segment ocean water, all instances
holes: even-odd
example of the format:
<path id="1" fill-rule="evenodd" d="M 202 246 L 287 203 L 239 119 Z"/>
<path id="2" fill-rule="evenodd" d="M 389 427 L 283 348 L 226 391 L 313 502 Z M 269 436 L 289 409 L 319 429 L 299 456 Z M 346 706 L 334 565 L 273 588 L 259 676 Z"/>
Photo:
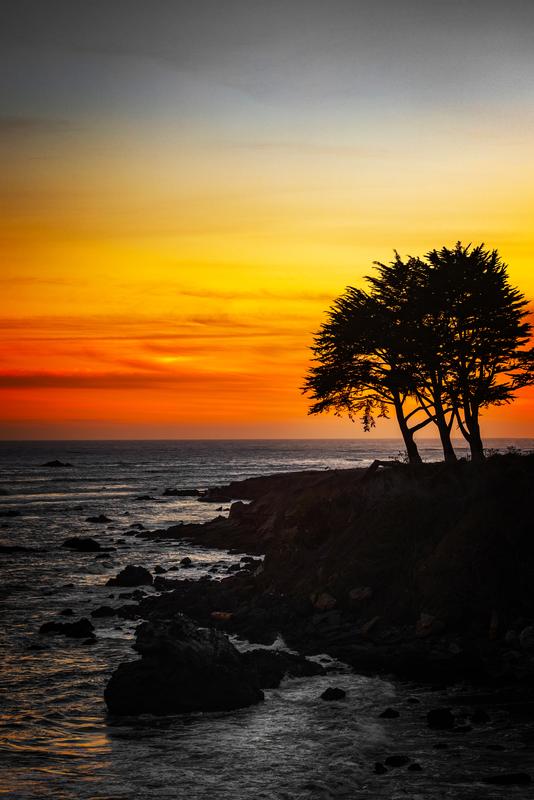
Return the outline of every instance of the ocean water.
<path id="1" fill-rule="evenodd" d="M 197 579 L 214 567 L 223 578 L 227 564 L 237 561 L 235 555 L 176 542 L 160 544 L 125 535 L 134 523 L 153 529 L 182 521 L 205 521 L 222 512 L 193 498 L 162 497 L 165 487 L 204 488 L 248 476 L 306 469 L 345 468 L 368 465 L 375 458 L 395 458 L 401 449 L 399 441 L 366 439 L 314 441 L 0 442 L 0 544 L 26 546 L 27 552 L 0 555 L 0 796 L 14 798 L 88 798 L 102 800 L 138 798 L 229 798 L 389 798 L 502 797 L 502 790 L 489 788 L 478 782 L 494 763 L 512 770 L 525 769 L 526 754 L 517 731 L 503 718 L 466 740 L 452 734 L 430 737 L 422 722 L 425 710 L 441 701 L 430 689 L 355 675 L 343 665 L 332 664 L 328 676 L 285 681 L 279 689 L 267 693 L 264 705 L 231 713 L 119 720 L 108 717 L 102 695 L 105 683 L 118 663 L 136 657 L 131 648 L 135 624 L 112 618 L 94 620 L 98 642 L 91 647 L 63 637 L 40 637 L 38 627 L 69 607 L 77 619 L 103 604 L 122 605 L 124 590 L 106 587 L 106 581 L 128 563 L 173 568 L 173 576 Z M 423 772 L 392 771 L 385 777 L 373 775 L 373 763 L 401 751 L 422 764 Z M 87 534 L 116 549 L 103 558 L 62 549 L 64 538 Z M 329 704 L 317 699 L 328 685 L 342 686 L 348 692 L 346 701 Z M 488 447 L 534 450 L 534 440 L 488 441 Z M 429 461 L 440 457 L 435 441 L 422 442 L 421 453 Z M 391 704 L 402 712 L 399 720 L 379 720 L 379 712 Z M 41 466 L 54 458 L 73 465 L 60 470 Z M 85 518 L 103 513 L 113 521 L 97 526 Z M 450 739 L 448 750 L 435 750 L 431 745 L 438 739 Z M 178 563 L 186 554 L 193 559 L 193 567 L 185 570 Z M 501 743 L 505 750 L 488 755 L 491 743 Z M 407 703 L 416 694 L 420 704 Z M 12 508 L 19 516 L 4 516 Z M 151 501 L 135 499 L 149 494 Z"/>

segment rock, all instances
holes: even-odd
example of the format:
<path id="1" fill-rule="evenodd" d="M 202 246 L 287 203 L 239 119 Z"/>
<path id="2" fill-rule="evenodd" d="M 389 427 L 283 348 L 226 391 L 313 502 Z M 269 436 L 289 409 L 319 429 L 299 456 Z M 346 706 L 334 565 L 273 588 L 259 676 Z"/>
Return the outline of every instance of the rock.
<path id="1" fill-rule="evenodd" d="M 20 516 L 21 514 L 20 510 L 14 509 L 9 509 L 5 510 L 1 510 L 0 513 L 0 517 L 7 518 L 12 518 Z"/>
<path id="2" fill-rule="evenodd" d="M 420 702 L 417 698 L 413 697 L 409 697 L 407 700 L 407 703 L 415 705 L 416 704 L 420 704 Z"/>
<path id="3" fill-rule="evenodd" d="M 361 627 L 360 631 L 361 635 L 365 637 L 369 635 L 369 634 L 377 625 L 382 618 L 379 616 L 375 616 Z"/>
<path id="4" fill-rule="evenodd" d="M 108 523 L 112 522 L 112 520 L 105 515 L 101 514 L 97 516 L 91 516 L 87 518 L 86 519 L 87 522 L 95 524 Z"/>
<path id="5" fill-rule="evenodd" d="M 386 758 L 384 762 L 386 766 L 394 768 L 405 766 L 410 763 L 410 758 L 404 755 L 394 755 Z"/>
<path id="6" fill-rule="evenodd" d="M 346 696 L 346 692 L 338 687 L 328 687 L 320 696 L 321 699 L 325 701 L 334 701 L 344 699 Z"/>
<path id="7" fill-rule="evenodd" d="M 60 613 L 61 616 L 72 616 L 74 615 L 74 611 L 70 608 L 64 608 Z"/>
<path id="8" fill-rule="evenodd" d="M 65 548 L 75 550 L 81 552 L 96 552 L 102 550 L 100 543 L 89 537 L 72 537 L 65 540 L 61 546 Z"/>
<path id="9" fill-rule="evenodd" d="M 116 616 L 117 612 L 113 607 L 107 606 L 101 606 L 91 611 L 91 617 L 95 618 L 99 618 L 110 617 Z"/>
<path id="10" fill-rule="evenodd" d="M 310 599 L 314 608 L 320 611 L 325 611 L 333 609 L 337 604 L 337 599 L 330 594 L 326 592 L 319 592 L 311 595 Z"/>
<path id="11" fill-rule="evenodd" d="M 150 572 L 145 568 L 141 566 L 127 565 L 124 569 L 120 571 L 116 577 L 108 580 L 106 585 L 113 586 L 117 586 L 132 587 L 142 585 L 152 585 L 153 581 L 153 578 Z"/>
<path id="12" fill-rule="evenodd" d="M 71 468 L 74 466 L 70 463 L 66 462 L 62 462 L 59 460 L 52 460 L 41 465 L 42 467 L 57 468 Z"/>
<path id="13" fill-rule="evenodd" d="M 87 618 L 83 618 L 73 623 L 66 623 L 50 621 L 40 626 L 39 634 L 60 634 L 72 638 L 85 638 L 92 635 L 94 631 L 94 626 Z"/>
<path id="14" fill-rule="evenodd" d="M 351 589 L 348 594 L 349 600 L 351 604 L 356 605 L 364 602 L 372 598 L 373 594 L 373 589 L 368 586 Z"/>
<path id="15" fill-rule="evenodd" d="M 142 496 L 137 496 L 133 498 L 136 501 L 151 501 L 155 499 L 149 495 L 140 495 Z"/>
<path id="16" fill-rule="evenodd" d="M 0 544 L 0 554 L 10 554 L 21 553 L 32 552 L 33 549 L 18 545 L 6 545 Z"/>
<path id="17" fill-rule="evenodd" d="M 450 709 L 448 708 L 440 708 L 436 709 L 433 709 L 428 712 L 426 718 L 428 727 L 434 729 L 440 730 L 453 729 L 455 722 L 455 718 Z"/>
<path id="18" fill-rule="evenodd" d="M 398 718 L 400 717 L 400 713 L 396 710 L 388 707 L 384 711 L 379 714 L 379 718 L 389 719 Z"/>
<path id="19" fill-rule="evenodd" d="M 185 568 L 192 566 L 192 559 L 189 557 L 185 557 L 180 560 L 180 565 L 183 567 L 187 567 Z"/>
<path id="20" fill-rule="evenodd" d="M 488 776 L 482 779 L 483 782 L 488 784 L 505 786 L 512 785 L 529 785 L 532 781 L 530 774 L 522 772 L 517 773 L 502 773 L 498 775 Z"/>
<path id="21" fill-rule="evenodd" d="M 380 775 L 386 774 L 388 771 L 384 764 L 380 762 L 375 762 L 374 766 L 374 770 L 373 770 L 375 774 Z"/>
<path id="22" fill-rule="evenodd" d="M 255 678 L 258 686 L 262 689 L 268 689 L 277 688 L 284 677 L 303 677 L 326 674 L 324 668 L 302 656 L 281 651 L 260 648 L 241 653 L 247 668 Z"/>
<path id="23" fill-rule="evenodd" d="M 167 570 L 162 567 L 163 566 L 157 565 L 154 568 L 154 573 L 159 575 L 160 574 L 165 574 Z"/>
<path id="24" fill-rule="evenodd" d="M 416 636 L 419 638 L 425 638 L 429 636 L 442 633 L 445 627 L 444 623 L 431 614 L 425 613 L 422 612 L 416 624 Z"/>
<path id="25" fill-rule="evenodd" d="M 408 766 L 408 771 L 413 772 L 417 772 L 424 771 L 422 767 L 418 762 L 414 762 Z"/>
<path id="26" fill-rule="evenodd" d="M 519 638 L 519 642 L 522 649 L 528 652 L 534 651 L 534 626 L 526 626 L 520 633 Z"/>
<path id="27" fill-rule="evenodd" d="M 198 497 L 203 494 L 197 489 L 179 489 L 171 487 L 164 489 L 163 496 L 191 497 Z"/>
<path id="28" fill-rule="evenodd" d="M 199 629 L 185 616 L 179 614 L 169 620 L 143 622 L 136 631 L 136 649 L 142 656 L 140 660 L 121 664 L 113 674 L 105 690 L 104 696 L 110 713 L 133 715 L 148 713 L 159 715 L 201 711 L 222 711 L 245 707 L 262 701 L 264 697 L 247 668 L 241 655 L 223 634 L 213 629 Z"/>

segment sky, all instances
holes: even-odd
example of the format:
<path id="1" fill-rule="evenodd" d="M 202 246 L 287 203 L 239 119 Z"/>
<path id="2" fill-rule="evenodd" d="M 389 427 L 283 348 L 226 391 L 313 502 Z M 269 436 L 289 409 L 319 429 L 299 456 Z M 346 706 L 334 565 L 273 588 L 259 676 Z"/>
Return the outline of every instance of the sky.
<path id="1" fill-rule="evenodd" d="M 330 416 L 307 417 L 308 402 L 299 390 L 309 362 L 309 347 L 329 305 L 348 285 L 362 286 L 374 260 L 389 261 L 393 250 L 414 255 L 461 240 L 497 247 L 510 268 L 511 281 L 534 300 L 534 4 L 530 1 L 319 0 L 0 0 L 0 231 L 1 249 L 0 438 L 363 437 L 359 426 Z M 534 391 L 524 390 L 513 405 L 487 412 L 482 427 L 487 436 L 534 436 Z M 394 423 L 383 422 L 372 435 L 396 436 Z"/>

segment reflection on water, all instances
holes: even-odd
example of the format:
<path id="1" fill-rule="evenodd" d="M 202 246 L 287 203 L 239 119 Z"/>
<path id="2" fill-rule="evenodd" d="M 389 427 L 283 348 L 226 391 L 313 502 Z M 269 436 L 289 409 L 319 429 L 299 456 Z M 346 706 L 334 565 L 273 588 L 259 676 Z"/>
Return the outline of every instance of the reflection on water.
<path id="1" fill-rule="evenodd" d="M 153 528 L 182 521 L 205 520 L 217 513 L 212 506 L 189 498 L 161 498 L 164 487 L 173 486 L 201 488 L 244 476 L 290 469 L 345 467 L 397 455 L 399 443 L 366 441 L 363 446 L 351 442 L 221 443 L 47 443 L 0 446 L 0 487 L 10 493 L 0 497 L 0 510 L 15 508 L 21 516 L 0 518 L 0 543 L 32 548 L 28 551 L 2 556 L 0 651 L 1 666 L 0 757 L 0 796 L 16 798 L 211 798 L 367 798 L 501 798 L 502 792 L 477 783 L 488 770 L 488 745 L 504 747 L 491 753 L 496 767 L 528 771 L 530 752 L 507 717 L 496 715 L 489 727 L 467 734 L 430 735 L 422 722 L 426 709 L 442 701 L 430 691 L 415 690 L 420 704 L 407 703 L 410 690 L 378 679 L 362 678 L 342 669 L 325 677 L 287 681 L 279 690 L 268 692 L 265 704 L 236 712 L 161 719 L 115 720 L 106 718 L 102 687 L 118 662 L 136 657 L 131 648 L 134 623 L 112 617 L 95 621 L 97 644 L 37 635 L 38 627 L 68 607 L 78 619 L 100 605 L 122 605 L 128 591 L 104 586 L 108 578 L 129 562 L 172 570 L 171 575 L 198 578 L 214 566 L 220 577 L 237 556 L 178 543 L 157 544 L 126 535 L 134 522 Z M 62 549 L 61 542 L 71 535 L 89 535 L 116 549 L 103 559 Z M 373 763 L 399 751 L 423 765 L 421 774 L 399 770 L 384 777 L 373 775 Z M 332 683 L 348 690 L 346 701 L 329 704 L 317 698 Z M 56 472 L 37 466 L 55 458 L 75 464 L 72 469 Z M 377 715 L 388 704 L 402 711 L 399 720 L 380 720 Z M 108 525 L 90 525 L 85 518 L 103 512 L 113 521 Z M 195 565 L 186 571 L 178 562 L 189 554 Z M 443 738 L 448 747 L 438 751 L 431 746 Z M 141 502 L 133 498 L 149 494 L 155 499 Z M 432 443 L 425 451 L 429 458 L 436 452 Z M 509 796 L 524 796 L 524 790 L 511 790 Z"/>

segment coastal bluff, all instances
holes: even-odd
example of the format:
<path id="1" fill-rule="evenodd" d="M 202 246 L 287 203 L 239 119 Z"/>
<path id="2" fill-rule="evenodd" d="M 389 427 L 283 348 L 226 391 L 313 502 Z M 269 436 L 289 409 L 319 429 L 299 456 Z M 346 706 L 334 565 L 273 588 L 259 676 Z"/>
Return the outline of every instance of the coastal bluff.
<path id="1" fill-rule="evenodd" d="M 511 454 L 491 457 L 479 464 L 462 461 L 452 464 L 399 465 L 371 473 L 362 469 L 296 473 L 248 479 L 211 490 L 203 500 L 233 502 L 228 519 L 221 517 L 203 525 L 185 525 L 139 534 L 156 539 L 186 539 L 194 543 L 264 554 L 263 565 L 242 569 L 221 581 L 156 579 L 155 585 L 163 594 L 142 600 L 134 613 L 146 619 L 184 612 L 199 624 L 217 627 L 253 642 L 270 643 L 280 633 L 289 645 L 306 654 L 327 652 L 363 671 L 393 672 L 408 678 L 530 681 L 534 675 L 534 530 L 531 499 L 534 486 L 534 456 Z"/>

